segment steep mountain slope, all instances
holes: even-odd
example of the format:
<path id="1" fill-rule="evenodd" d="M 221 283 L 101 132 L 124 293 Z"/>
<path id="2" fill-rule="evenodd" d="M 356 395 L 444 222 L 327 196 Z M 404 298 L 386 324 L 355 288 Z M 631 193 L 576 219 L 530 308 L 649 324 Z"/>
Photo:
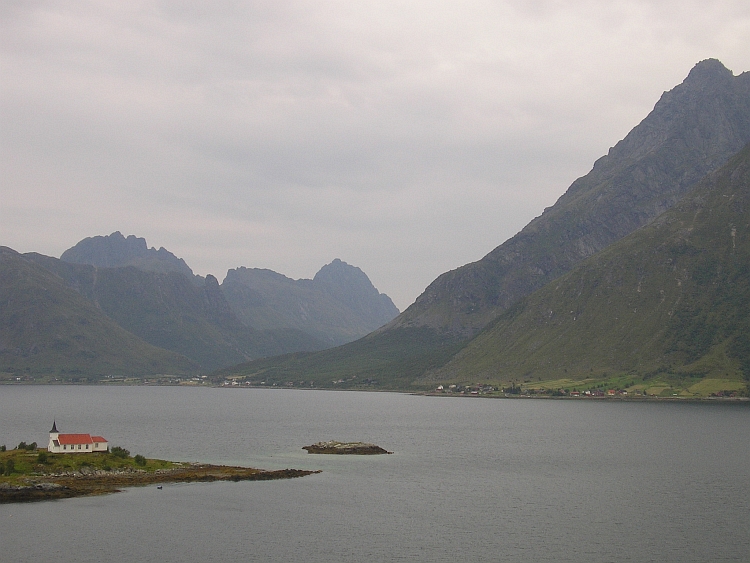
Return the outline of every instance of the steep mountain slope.
<path id="1" fill-rule="evenodd" d="M 238 366 L 237 371 L 262 379 L 265 373 L 282 373 L 287 380 L 305 380 L 310 371 L 337 373 L 344 379 L 360 378 L 377 364 L 380 380 L 404 389 L 498 316 L 501 312 L 546 283 L 570 270 L 575 264 L 644 225 L 675 204 L 704 175 L 718 168 L 750 140 L 750 72 L 736 77 L 717 60 L 706 60 L 696 65 L 683 83 L 663 95 L 652 112 L 604 157 L 598 160 L 589 174 L 576 181 L 558 201 L 524 229 L 479 261 L 442 275 L 430 285 L 414 304 L 389 324 L 362 339 L 340 348 L 299 357 L 278 359 Z M 379 350 L 374 365 L 372 350 Z"/>
<path id="2" fill-rule="evenodd" d="M 65 284 L 63 280 L 6 247 L 0 247 L 0 372 L 19 374 L 58 376 L 63 379 L 96 378 L 109 374 L 135 376 L 162 374 L 183 375 L 197 372 L 197 366 L 186 358 L 175 353 L 154 347 L 120 327 L 95 306 Z"/>
<path id="3" fill-rule="evenodd" d="M 724 163 L 750 140 L 750 73 L 746 72 L 736 77 L 717 60 L 705 60 L 694 67 L 684 82 L 663 95 L 650 114 L 605 156 L 597 161 L 590 173 L 576 181 L 558 201 L 516 235 L 478 261 L 444 274 L 434 281 L 417 300 L 387 328 L 424 326 L 462 336 L 471 336 L 519 299 L 569 270 L 573 265 L 649 222 L 672 205 L 704 176 Z"/>
<path id="4" fill-rule="evenodd" d="M 434 378 L 479 381 L 531 381 L 567 378 L 572 380 L 601 379 L 622 374 L 636 378 L 707 377 L 750 381 L 750 144 L 719 171 L 706 178 L 678 204 L 649 225 L 607 248 L 505 312 L 443 368 L 431 374 Z"/>
<path id="5" fill-rule="evenodd" d="M 387 295 L 379 293 L 362 270 L 337 259 L 321 269 L 312 280 L 306 279 L 294 280 L 270 270 L 242 268 L 229 270 L 221 287 L 232 309 L 240 320 L 248 326 L 259 329 L 295 328 L 309 334 L 331 346 L 349 342 L 363 336 L 390 321 L 398 314 L 398 310 Z"/>
<path id="6" fill-rule="evenodd" d="M 260 357 L 300 350 L 322 349 L 322 343 L 297 330 L 258 331 L 243 325 L 232 312 L 215 277 L 208 275 L 200 286 L 182 273 L 146 271 L 135 267 L 105 268 L 70 263 L 37 254 L 27 254 L 27 258 L 46 268 L 60 277 L 72 288 L 95 304 L 120 326 L 155 346 L 177 352 L 193 360 L 204 370 L 211 370 Z"/>
<path id="7" fill-rule="evenodd" d="M 158 249 L 148 247 L 145 239 L 130 234 L 127 238 L 117 231 L 107 236 L 98 236 L 85 238 L 63 253 L 60 258 L 64 262 L 93 265 L 97 267 L 106 268 L 133 266 L 145 271 L 181 273 L 189 278 L 193 278 L 194 274 L 185 261 L 162 247 Z M 195 281 L 200 284 L 200 279 Z"/>

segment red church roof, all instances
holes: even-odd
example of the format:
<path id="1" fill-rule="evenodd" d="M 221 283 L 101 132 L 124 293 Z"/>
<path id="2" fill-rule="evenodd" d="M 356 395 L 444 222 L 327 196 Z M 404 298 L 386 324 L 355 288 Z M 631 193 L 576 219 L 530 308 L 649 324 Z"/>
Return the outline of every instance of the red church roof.
<path id="1" fill-rule="evenodd" d="M 93 444 L 92 437 L 88 434 L 59 434 L 58 440 L 61 445 Z"/>
<path id="2" fill-rule="evenodd" d="M 95 436 L 91 437 L 92 441 L 96 443 L 107 443 L 108 441 L 104 438 L 100 436 Z"/>

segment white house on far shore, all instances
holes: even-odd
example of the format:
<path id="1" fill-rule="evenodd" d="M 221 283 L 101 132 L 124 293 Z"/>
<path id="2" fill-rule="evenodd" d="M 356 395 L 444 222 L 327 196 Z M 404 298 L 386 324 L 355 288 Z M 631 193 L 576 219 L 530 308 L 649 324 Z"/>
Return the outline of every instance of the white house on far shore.
<path id="1" fill-rule="evenodd" d="M 102 452 L 108 451 L 108 444 L 107 440 L 100 436 L 92 436 L 89 434 L 64 434 L 59 432 L 56 427 L 56 422 L 54 422 L 50 435 L 48 447 L 48 451 L 52 453 L 79 453 Z"/>

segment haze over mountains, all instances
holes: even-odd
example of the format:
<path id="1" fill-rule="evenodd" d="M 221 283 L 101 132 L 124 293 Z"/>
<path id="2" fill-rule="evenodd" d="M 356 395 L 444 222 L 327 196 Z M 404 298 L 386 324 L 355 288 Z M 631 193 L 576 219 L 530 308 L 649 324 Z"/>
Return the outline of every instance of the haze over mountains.
<path id="1" fill-rule="evenodd" d="M 63 279 L 11 249 L 0 246 L 0 371 L 20 376 L 31 374 L 52 374 L 63 379 L 74 380 L 90 375 L 146 375 L 158 373 L 183 374 L 197 373 L 198 366 L 183 356 L 151 345 L 118 325 L 92 302 L 68 287 Z"/>
<path id="2" fill-rule="evenodd" d="M 96 311 L 145 342 L 190 358 L 193 368 L 175 367 L 184 371 L 222 368 L 214 377 L 244 377 L 253 382 L 349 387 L 426 388 L 438 382 L 540 383 L 583 382 L 587 384 L 680 385 L 682 389 L 705 389 L 708 378 L 737 390 L 750 376 L 750 359 L 747 246 L 750 123 L 750 72 L 735 76 L 718 61 L 709 59 L 696 64 L 682 84 L 663 94 L 651 113 L 536 219 L 481 260 L 442 275 L 401 315 L 360 270 L 337 260 L 322 268 L 313 280 L 292 280 L 269 270 L 242 268 L 230 270 L 221 286 L 213 276 L 195 277 L 186 264 L 164 249 L 148 249 L 144 240 L 115 234 L 85 240 L 63 254 L 64 261 L 29 253 L 23 266 L 8 249 L 6 263 L 22 272 L 31 264 L 53 276 L 81 298 L 96 306 Z M 17 358 L 36 350 L 6 336 L 0 347 L 13 370 L 23 363 Z M 27 274 L 6 275 L 9 291 L 23 291 Z"/>
<path id="3" fill-rule="evenodd" d="M 383 385 L 402 388 L 432 380 L 427 373 L 474 379 L 489 372 L 473 370 L 470 361 L 462 364 L 462 370 L 436 372 L 457 350 L 510 307 L 616 241 L 651 222 L 672 207 L 704 177 L 721 166 L 750 141 L 750 72 L 735 76 L 718 61 L 709 59 L 696 64 L 683 83 L 663 95 L 652 112 L 606 155 L 597 161 L 589 174 L 575 181 L 558 201 L 516 235 L 476 262 L 443 274 L 430 285 L 415 303 L 390 323 L 365 338 L 342 347 L 280 361 L 259 361 L 233 370 L 256 379 L 323 377 L 325 373 L 334 374 L 333 380 L 354 383 L 359 380 L 377 378 Z M 644 360 L 643 365 L 660 363 Z M 499 334 L 495 344 L 505 338 Z"/>
<path id="4" fill-rule="evenodd" d="M 12 302 L 14 294 L 27 292 L 24 282 L 29 277 L 18 273 L 35 265 L 46 271 L 35 269 L 40 279 L 55 286 L 53 301 L 67 303 L 63 311 L 45 307 L 43 298 L 32 314 L 32 323 L 50 321 L 44 318 L 47 312 L 72 317 L 83 315 L 91 325 L 93 314 L 98 323 L 112 322 L 146 344 L 178 354 L 181 360 L 159 365 L 160 372 L 134 363 L 131 374 L 142 375 L 155 373 L 178 374 L 205 372 L 256 358 L 304 350 L 317 350 L 361 337 L 396 316 L 398 311 L 389 298 L 376 290 L 362 271 L 339 260 L 323 268 L 314 280 L 293 280 L 266 270 L 266 281 L 245 278 L 224 289 L 214 276 L 196 277 L 186 263 L 165 249 L 148 248 L 144 239 L 115 232 L 110 235 L 87 238 L 62 254 L 61 259 L 31 253 L 21 256 L 7 248 L 6 254 L 17 258 L 3 263 L 10 273 L 4 292 Z M 18 316 L 6 317 L 4 329 L 15 346 L 0 344 L 0 370 L 39 372 L 57 373 L 49 362 L 43 367 L 32 357 L 40 344 L 17 345 L 26 338 L 15 332 Z M 65 373 L 94 374 L 126 372 L 131 359 L 124 353 L 122 367 L 102 372 L 102 363 L 82 361 L 73 369 L 74 360 L 61 353 L 58 361 L 68 367 Z M 91 357 L 117 354 L 98 350 L 91 344 L 86 349 Z M 58 297 L 61 281 L 74 295 Z M 80 310 L 81 298 L 89 302 Z M 224 293 L 234 296 L 231 305 Z M 233 269 L 227 278 L 237 279 Z"/>

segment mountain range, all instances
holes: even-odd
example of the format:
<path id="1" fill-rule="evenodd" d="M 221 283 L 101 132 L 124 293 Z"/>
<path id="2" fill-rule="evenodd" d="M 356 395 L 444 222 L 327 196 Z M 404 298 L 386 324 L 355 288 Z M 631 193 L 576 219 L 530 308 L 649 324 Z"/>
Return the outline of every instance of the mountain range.
<path id="1" fill-rule="evenodd" d="M 391 388 L 423 388 L 441 380 L 479 381 L 490 376 L 493 381 L 552 377 L 557 369 L 556 351 L 547 357 L 548 369 L 543 374 L 535 361 L 536 348 L 513 348 L 519 355 L 530 354 L 521 368 L 506 372 L 501 366 L 511 365 L 511 350 L 500 343 L 515 341 L 509 332 L 518 325 L 508 324 L 506 314 L 515 314 L 533 292 L 555 285 L 555 281 L 581 264 L 584 272 L 593 262 L 585 262 L 618 241 L 654 222 L 694 190 L 702 179 L 716 171 L 750 142 L 750 72 L 736 76 L 717 60 L 709 59 L 697 64 L 682 83 L 664 94 L 647 117 L 595 164 L 589 174 L 575 181 L 555 203 L 514 236 L 480 260 L 439 276 L 412 305 L 387 325 L 359 340 L 331 350 L 258 361 L 235 367 L 230 373 L 244 375 L 254 381 L 290 381 L 306 379 L 341 386 L 360 386 L 364 380 Z M 647 372 L 700 373 L 695 354 L 671 354 L 668 361 L 650 357 L 656 349 L 636 348 L 631 354 L 640 361 L 610 364 L 582 359 L 602 352 L 582 345 L 572 349 L 582 363 L 559 368 L 561 374 L 583 376 L 599 369 L 598 378 L 615 371 L 643 376 Z M 601 328 L 616 342 L 634 332 L 650 333 L 646 327 L 612 314 Z M 688 346 L 681 325 L 692 326 L 698 334 L 701 324 L 684 311 L 669 319 L 674 346 Z M 528 333 L 518 328 L 518 334 L 538 344 L 548 338 L 562 338 L 527 326 Z M 735 378 L 740 355 L 729 353 L 726 377 Z M 587 341 L 588 335 L 568 327 L 570 341 Z M 741 338 L 726 337 L 724 345 L 738 351 Z M 596 279 L 589 282 L 600 287 L 606 280 Z M 613 261 L 627 263 L 626 256 L 617 256 Z M 483 364 L 474 354 L 486 357 Z"/>
<path id="2" fill-rule="evenodd" d="M 255 272 L 244 268 L 230 271 L 222 286 L 214 276 L 196 276 L 186 263 L 165 249 L 148 248 L 145 239 L 116 233 L 88 238 L 63 253 L 60 259 L 33 253 L 21 255 L 7 248 L 2 266 L 7 282 L 0 297 L 8 296 L 7 305 L 0 308 L 0 320 L 5 337 L 0 342 L 0 372 L 67 376 L 71 372 L 94 378 L 111 373 L 187 375 L 210 371 L 256 358 L 304 350 L 318 350 L 355 339 L 394 318 L 399 312 L 388 297 L 378 292 L 360 269 L 337 260 L 322 268 L 314 280 L 293 280 L 265 269 L 267 279 L 259 281 L 247 276 L 238 276 L 236 272 Z M 73 356 L 69 358 L 59 346 L 57 360 L 63 371 L 54 369 L 54 362 L 42 362 L 35 352 L 57 337 L 45 331 L 35 336 L 31 330 L 25 330 L 12 304 L 11 295 L 26 294 L 30 268 L 36 273 L 36 285 L 55 289 L 36 292 L 36 305 L 29 320 L 35 327 L 54 322 L 47 314 L 85 319 L 80 325 L 113 324 L 130 334 L 128 339 L 113 339 L 104 352 L 90 342 L 85 350 L 111 359 L 109 363 L 93 362 L 74 348 L 67 348 Z M 119 368 L 115 359 L 119 340 L 132 348 L 134 339 L 153 355 L 154 349 L 169 352 L 162 363 L 135 363 L 124 348 Z M 95 341 L 100 343 L 108 331 Z"/>
<path id="3" fill-rule="evenodd" d="M 736 76 L 715 59 L 698 62 L 682 83 L 662 95 L 651 112 L 552 205 L 517 234 L 479 260 L 441 275 L 401 315 L 387 296 L 379 293 L 361 270 L 335 259 L 310 280 L 294 280 L 269 270 L 242 267 L 230 270 L 221 285 L 214 276 L 197 277 L 184 262 L 165 249 L 148 248 L 144 239 L 119 234 L 85 239 L 56 259 L 36 254 L 20 255 L 9 249 L 0 251 L 0 372 L 101 375 L 131 369 L 132 373 L 202 373 L 217 368 L 211 379 L 242 378 L 257 384 L 350 388 L 427 389 L 449 384 L 550 390 L 613 387 L 644 393 L 688 396 L 750 390 L 750 324 L 748 262 L 750 250 L 750 72 Z"/>

